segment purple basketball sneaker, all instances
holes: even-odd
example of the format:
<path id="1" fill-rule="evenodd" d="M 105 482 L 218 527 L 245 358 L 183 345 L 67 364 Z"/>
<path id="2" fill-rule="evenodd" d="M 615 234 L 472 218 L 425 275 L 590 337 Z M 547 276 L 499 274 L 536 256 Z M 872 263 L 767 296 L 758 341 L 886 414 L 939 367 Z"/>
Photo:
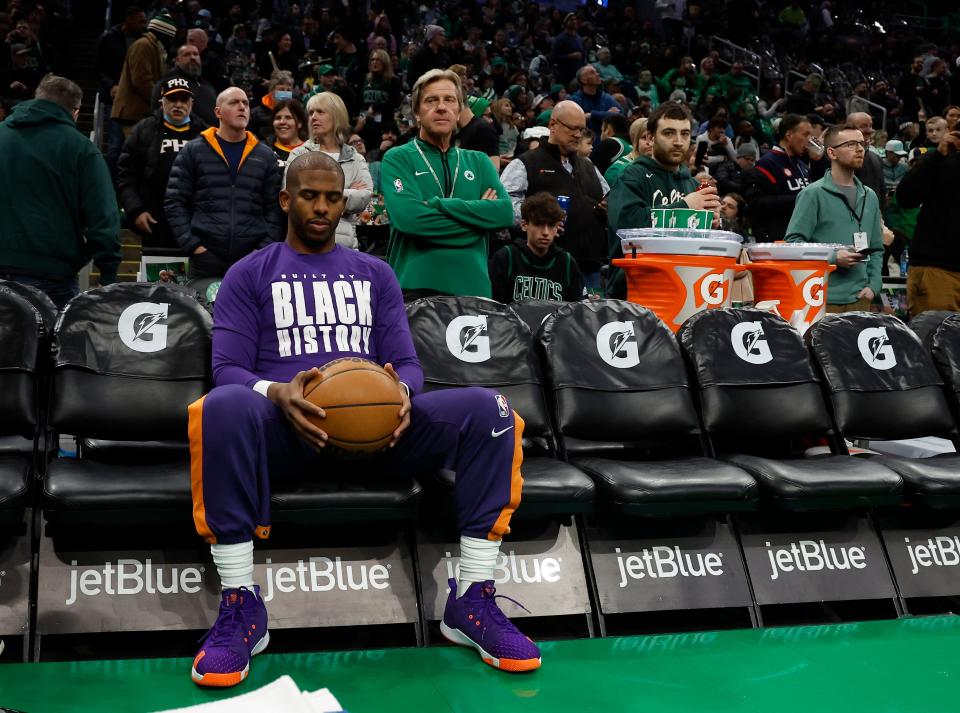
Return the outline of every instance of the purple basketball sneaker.
<path id="1" fill-rule="evenodd" d="M 248 675 L 250 658 L 264 650 L 270 641 L 267 626 L 267 611 L 260 597 L 260 587 L 255 585 L 252 591 L 245 587 L 224 590 L 217 620 L 205 636 L 200 650 L 193 661 L 192 680 L 200 686 L 223 687 L 233 686 L 243 681 Z"/>
<path id="2" fill-rule="evenodd" d="M 457 599 L 457 579 L 449 579 L 450 592 L 440 627 L 445 638 L 456 644 L 475 648 L 485 663 L 502 670 L 514 672 L 525 672 L 541 667 L 541 655 L 537 646 L 517 629 L 503 613 L 495 601 L 497 597 L 493 581 L 472 583 L 464 595 Z M 521 606 L 519 602 L 499 595 Z"/>

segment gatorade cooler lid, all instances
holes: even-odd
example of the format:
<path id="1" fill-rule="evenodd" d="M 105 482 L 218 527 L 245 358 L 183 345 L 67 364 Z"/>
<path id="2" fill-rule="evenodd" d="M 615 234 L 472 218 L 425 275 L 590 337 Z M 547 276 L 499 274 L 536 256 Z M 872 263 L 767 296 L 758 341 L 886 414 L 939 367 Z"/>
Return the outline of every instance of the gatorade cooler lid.
<path id="1" fill-rule="evenodd" d="M 634 253 L 655 254 L 695 255 L 704 256 L 736 258 L 741 250 L 739 235 L 725 231 L 678 229 L 645 228 L 643 229 L 624 229 L 617 232 L 625 256 L 630 256 Z"/>
<path id="2" fill-rule="evenodd" d="M 796 261 L 820 261 L 827 262 L 837 249 L 845 246 L 837 244 L 809 243 L 759 243 L 745 245 L 749 258 L 755 261 L 771 260 Z"/>

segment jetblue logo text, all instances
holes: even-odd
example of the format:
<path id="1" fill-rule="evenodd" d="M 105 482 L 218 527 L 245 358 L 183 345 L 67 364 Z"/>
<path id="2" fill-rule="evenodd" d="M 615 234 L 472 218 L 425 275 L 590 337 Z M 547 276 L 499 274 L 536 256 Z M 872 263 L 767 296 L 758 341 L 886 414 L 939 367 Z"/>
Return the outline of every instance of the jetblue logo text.
<path id="1" fill-rule="evenodd" d="M 506 553 L 500 553 L 494 572 L 495 585 L 509 584 L 537 584 L 546 583 L 550 584 L 559 582 L 561 578 L 561 558 L 547 557 L 525 557 L 516 555 L 515 551 L 511 550 Z M 447 578 L 459 578 L 459 561 L 455 564 L 451 552 L 447 551 L 445 555 Z"/>
<path id="2" fill-rule="evenodd" d="M 116 595 L 136 595 L 141 593 L 156 594 L 196 594 L 202 590 L 203 567 L 183 567 L 155 564 L 148 558 L 143 562 L 133 559 L 119 559 L 116 563 L 106 562 L 103 566 L 79 570 L 75 559 L 71 561 L 70 592 L 65 604 L 72 607 L 81 596 Z"/>
<path id="3" fill-rule="evenodd" d="M 775 581 L 784 573 L 809 571 L 865 569 L 867 565 L 864 546 L 842 546 L 826 545 L 823 540 L 801 540 L 782 547 L 771 547 L 770 541 L 765 543 L 771 571 L 770 578 Z"/>
<path id="4" fill-rule="evenodd" d="M 677 577 L 723 576 L 722 553 L 684 553 L 679 547 L 655 546 L 651 548 L 644 548 L 639 554 L 623 556 L 620 548 L 615 548 L 617 563 L 620 576 L 619 587 L 624 588 L 633 580 L 640 580 L 648 577 L 654 579 L 667 579 Z"/>
<path id="5" fill-rule="evenodd" d="M 299 560 L 293 565 L 266 568 L 266 590 L 263 598 L 265 602 L 270 602 L 277 593 L 310 592 L 350 591 L 383 590 L 389 587 L 390 565 L 375 564 L 367 565 L 356 563 L 348 564 L 343 562 L 339 556 L 332 559 L 325 557 L 311 557 L 309 561 Z M 271 559 L 267 558 L 266 565 L 272 565 Z"/>
<path id="6" fill-rule="evenodd" d="M 933 538 L 928 538 L 925 543 L 911 544 L 910 539 L 905 537 L 904 540 L 911 564 L 911 574 L 917 575 L 921 568 L 936 566 L 957 566 L 960 562 L 960 537 L 952 536 L 940 536 Z"/>

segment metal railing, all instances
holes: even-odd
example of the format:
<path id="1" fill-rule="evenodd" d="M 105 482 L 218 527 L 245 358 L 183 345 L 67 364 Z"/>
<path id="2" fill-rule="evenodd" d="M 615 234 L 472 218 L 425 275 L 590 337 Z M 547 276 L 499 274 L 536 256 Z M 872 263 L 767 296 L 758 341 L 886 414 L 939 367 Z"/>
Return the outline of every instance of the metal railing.
<path id="1" fill-rule="evenodd" d="M 716 49 L 720 54 L 719 61 L 728 67 L 738 61 L 744 64 L 744 74 L 754 80 L 759 94 L 761 89 L 762 59 L 760 55 L 748 49 L 716 35 L 712 35 L 709 39 L 709 46 L 711 50 Z M 755 72 L 748 68 L 756 68 Z"/>
<path id="2" fill-rule="evenodd" d="M 99 76 L 97 82 L 98 88 L 95 100 L 93 118 L 93 128 L 90 134 L 90 139 L 99 149 L 104 150 L 103 141 L 106 123 L 110 118 L 105 115 L 104 104 L 100 101 L 99 90 Z M 111 24 L 113 0 L 107 0 L 104 21 L 104 31 L 109 30 Z"/>

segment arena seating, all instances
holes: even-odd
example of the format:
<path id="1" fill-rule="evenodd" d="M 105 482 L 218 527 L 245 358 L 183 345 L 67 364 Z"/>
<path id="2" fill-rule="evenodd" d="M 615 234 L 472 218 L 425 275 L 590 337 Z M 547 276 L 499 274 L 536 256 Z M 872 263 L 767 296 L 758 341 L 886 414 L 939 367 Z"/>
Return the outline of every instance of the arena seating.
<path id="1" fill-rule="evenodd" d="M 50 522 L 106 522 L 130 524 L 150 520 L 187 522 L 191 508 L 186 407 L 209 389 L 210 338 L 211 318 L 193 298 L 167 285 L 128 284 L 106 286 L 82 294 L 66 305 L 55 331 L 50 424 L 58 431 L 79 437 L 79 458 L 60 458 L 50 464 L 44 483 L 43 509 Z"/>
<path id="2" fill-rule="evenodd" d="M 757 485 L 753 478 L 736 466 L 706 457 L 697 416 L 679 349 L 671 333 L 653 313 L 638 305 L 616 300 L 569 303 L 545 321 L 541 333 L 561 450 L 569 461 L 594 478 L 605 504 L 625 514 L 644 516 L 690 515 L 754 510 L 757 504 Z"/>
<path id="3" fill-rule="evenodd" d="M 526 324 L 529 327 L 532 337 L 536 340 L 540 327 L 545 319 L 556 312 L 566 303 L 547 300 L 531 299 L 527 299 L 516 302 L 513 302 L 509 305 Z"/>
<path id="4" fill-rule="evenodd" d="M 960 316 L 955 313 L 948 313 L 932 312 L 928 314 L 943 315 L 925 337 L 920 337 L 930 351 L 934 363 L 945 383 L 945 391 L 956 421 L 960 412 Z"/>
<path id="5" fill-rule="evenodd" d="M 0 287 L 0 391 L 3 395 L 4 408 L 0 410 L 0 435 L 13 438 L 0 453 L 0 523 L 17 523 L 21 521 L 28 501 L 36 439 L 38 435 L 38 366 L 42 336 L 40 315 L 27 299 L 6 287 Z"/>
<path id="6" fill-rule="evenodd" d="M 765 505 L 789 511 L 814 511 L 900 504 L 902 497 L 902 479 L 879 464 L 836 453 L 836 439 L 832 439 L 835 453 L 808 458 L 790 457 L 791 447 L 795 452 L 801 436 L 816 440 L 831 435 L 832 425 L 810 357 L 799 334 L 778 316 L 756 310 L 705 310 L 688 319 L 677 335 L 700 389 L 700 404 L 706 433 L 720 457 L 746 470 L 758 480 Z"/>
<path id="7" fill-rule="evenodd" d="M 146 519 L 189 523 L 191 504 L 187 434 L 187 406 L 210 389 L 210 346 L 212 317 L 186 290 L 173 286 L 127 283 L 85 292 L 67 305 L 56 331 L 51 423 L 58 431 L 75 435 L 80 439 L 79 459 L 63 458 L 51 463 L 44 485 L 44 511 L 49 521 L 136 523 Z M 420 487 L 411 479 L 327 477 L 289 483 L 279 479 L 273 494 L 274 521 L 341 522 L 345 520 L 406 518 L 414 513 Z"/>
<path id="8" fill-rule="evenodd" d="M 556 458 L 556 444 L 543 391 L 541 372 L 536 353 L 532 350 L 530 329 L 512 309 L 490 299 L 467 297 L 433 297 L 418 300 L 406 305 L 415 346 L 424 371 L 426 390 L 470 386 L 490 387 L 504 394 L 512 408 L 522 415 L 525 423 L 523 476 L 524 480 L 523 500 L 515 515 L 519 519 L 537 515 L 582 513 L 593 508 L 594 484 L 582 471 Z M 436 475 L 446 487 L 452 488 L 454 475 L 448 471 Z"/>
<path id="9" fill-rule="evenodd" d="M 823 373 L 830 396 L 837 428 L 848 439 L 888 440 L 913 438 L 932 435 L 956 439 L 957 429 L 942 388 L 943 382 L 928 352 L 915 334 L 899 320 L 889 315 L 862 313 L 828 315 L 808 332 L 811 349 Z M 910 502 L 933 508 L 953 508 L 960 505 L 960 455 L 951 454 L 927 459 L 915 459 L 886 456 L 871 457 L 869 462 L 879 462 L 903 477 Z"/>

